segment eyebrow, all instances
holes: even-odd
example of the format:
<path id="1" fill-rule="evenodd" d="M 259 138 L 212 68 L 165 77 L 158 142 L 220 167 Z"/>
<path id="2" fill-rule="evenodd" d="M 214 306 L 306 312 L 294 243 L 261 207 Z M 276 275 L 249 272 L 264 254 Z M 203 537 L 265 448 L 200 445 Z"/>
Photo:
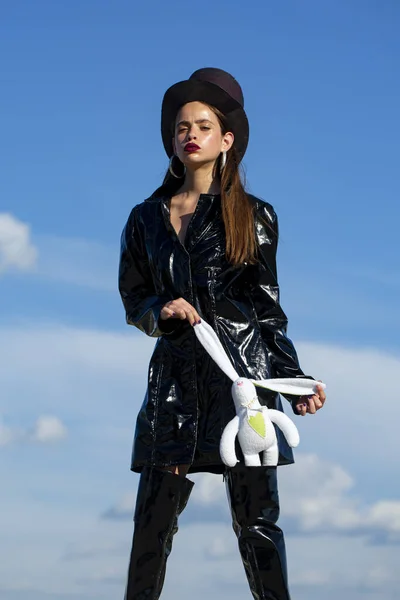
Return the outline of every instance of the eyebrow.
<path id="1" fill-rule="evenodd" d="M 199 124 L 207 122 L 213 124 L 211 123 L 213 122 L 208 119 L 200 119 L 195 121 L 196 124 Z M 188 121 L 181 121 L 175 125 L 177 127 L 181 125 L 188 125 L 192 124 Z"/>

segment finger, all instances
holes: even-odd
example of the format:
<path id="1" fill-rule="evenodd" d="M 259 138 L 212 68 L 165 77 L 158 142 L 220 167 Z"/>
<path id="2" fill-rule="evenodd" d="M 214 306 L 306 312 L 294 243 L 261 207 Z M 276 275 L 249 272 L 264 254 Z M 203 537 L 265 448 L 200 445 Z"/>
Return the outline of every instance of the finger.
<path id="1" fill-rule="evenodd" d="M 186 317 L 192 326 L 196 323 L 200 323 L 201 319 L 199 315 L 193 306 L 183 298 L 181 298 L 175 301 L 174 300 L 174 305 L 179 306 L 180 309 L 185 311 Z"/>
<path id="2" fill-rule="evenodd" d="M 162 320 L 166 320 L 174 316 L 175 313 L 171 309 L 167 307 L 163 307 L 160 313 L 160 317 Z"/>
<path id="3" fill-rule="evenodd" d="M 316 409 L 317 410 L 321 408 L 322 408 L 323 404 L 318 395 L 315 395 L 311 397 L 314 402 Z"/>
<path id="4" fill-rule="evenodd" d="M 201 318 L 197 311 L 196 310 L 190 303 L 183 299 L 184 305 L 186 311 L 190 316 L 192 321 L 191 324 L 196 323 L 194 322 L 199 323 L 201 322 Z"/>
<path id="5" fill-rule="evenodd" d="M 174 302 L 182 308 L 183 308 L 187 311 L 191 311 L 191 312 L 195 313 L 196 316 L 199 316 L 196 310 L 188 301 L 183 298 L 180 298 L 174 301 Z"/>
<path id="6" fill-rule="evenodd" d="M 193 311 L 191 310 L 190 305 L 186 306 L 181 304 L 179 309 L 178 307 L 176 310 L 181 317 L 181 318 L 186 319 L 188 320 L 191 325 L 195 324 L 196 322 L 196 318 Z"/>
<path id="7" fill-rule="evenodd" d="M 178 315 L 180 319 L 189 321 L 191 325 L 195 322 L 195 320 L 192 314 L 188 309 L 184 308 L 177 308 L 176 310 L 176 314 Z"/>
<path id="8" fill-rule="evenodd" d="M 323 405 L 324 401 L 325 403 L 326 398 L 326 394 L 324 390 L 321 386 L 317 386 L 317 387 L 319 398 Z"/>
<path id="9" fill-rule="evenodd" d="M 304 395 L 300 397 L 299 397 L 296 404 L 296 409 L 299 415 L 304 416 L 306 415 L 308 404 L 307 405 L 308 396 Z"/>
<path id="10" fill-rule="evenodd" d="M 183 320 L 186 319 L 186 311 L 180 306 L 174 302 L 170 304 L 169 310 L 172 311 L 172 316 Z"/>
<path id="11" fill-rule="evenodd" d="M 189 322 L 192 326 L 196 324 L 198 320 L 195 315 L 195 311 L 191 308 L 185 308 L 186 312 L 187 318 Z"/>
<path id="12" fill-rule="evenodd" d="M 296 410 L 299 415 L 304 416 L 306 415 L 307 409 L 307 404 L 302 402 L 303 403 L 300 403 L 296 404 Z"/>
<path id="13" fill-rule="evenodd" d="M 315 404 L 314 397 L 312 397 L 308 399 L 307 404 L 308 402 L 307 412 L 309 412 L 311 414 L 315 414 L 317 409 L 316 408 Z"/>

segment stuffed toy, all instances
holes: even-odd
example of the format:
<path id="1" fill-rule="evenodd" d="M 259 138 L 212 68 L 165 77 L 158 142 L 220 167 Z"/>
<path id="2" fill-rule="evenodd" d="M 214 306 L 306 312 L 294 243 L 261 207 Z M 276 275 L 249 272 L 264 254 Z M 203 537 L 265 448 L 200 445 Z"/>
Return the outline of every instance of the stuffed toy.
<path id="1" fill-rule="evenodd" d="M 223 372 L 233 381 L 232 388 L 232 394 L 237 414 L 226 426 L 222 434 L 220 444 L 220 452 L 223 463 L 229 467 L 235 466 L 238 461 L 235 449 L 235 441 L 237 436 L 244 458 L 245 466 L 277 466 L 279 454 L 276 432 L 274 424 L 280 428 L 290 447 L 296 447 L 299 443 L 299 433 L 294 423 L 287 415 L 280 411 L 261 406 L 257 398 L 256 386 L 266 388 L 284 394 L 298 395 L 299 396 L 316 394 L 316 385 L 320 385 L 325 389 L 325 384 L 304 378 L 294 378 L 255 380 L 239 377 L 228 357 L 218 337 L 209 324 L 202 320 L 200 324 L 196 324 L 194 328 L 197 338 Z M 262 464 L 260 458 L 262 452 Z"/>

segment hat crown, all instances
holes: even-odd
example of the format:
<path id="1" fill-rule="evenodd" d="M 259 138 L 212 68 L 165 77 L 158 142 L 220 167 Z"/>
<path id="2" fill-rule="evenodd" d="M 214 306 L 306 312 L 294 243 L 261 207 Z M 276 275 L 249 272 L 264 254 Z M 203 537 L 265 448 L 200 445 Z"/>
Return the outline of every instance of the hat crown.
<path id="1" fill-rule="evenodd" d="M 244 96 L 241 87 L 235 78 L 229 73 L 221 69 L 211 67 L 203 68 L 197 70 L 191 75 L 189 79 L 207 82 L 216 85 L 226 92 L 226 93 L 243 107 L 244 107 Z"/>

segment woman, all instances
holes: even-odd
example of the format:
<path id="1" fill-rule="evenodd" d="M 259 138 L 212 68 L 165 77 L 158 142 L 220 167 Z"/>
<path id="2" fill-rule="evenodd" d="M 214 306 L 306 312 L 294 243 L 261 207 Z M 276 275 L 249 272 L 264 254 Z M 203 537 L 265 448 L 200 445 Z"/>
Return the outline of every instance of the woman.
<path id="1" fill-rule="evenodd" d="M 235 413 L 230 390 L 231 382 L 219 369 L 197 341 L 193 328 L 203 317 L 214 328 L 240 376 L 256 379 L 275 377 L 304 377 L 293 344 L 286 334 L 287 319 L 280 306 L 276 269 L 278 227 L 276 215 L 271 205 L 245 192 L 237 168 L 247 148 L 249 129 L 240 86 L 231 75 L 219 69 L 206 68 L 197 71 L 187 80 L 176 84 L 167 90 L 162 103 L 162 139 L 171 163 L 163 184 L 149 199 L 134 207 L 122 234 L 119 285 L 128 323 L 158 339 L 149 367 L 147 393 L 138 416 L 132 458 L 132 471 L 141 472 L 134 519 L 135 525 L 125 600 L 157 599 L 161 594 L 167 560 L 177 528 L 177 518 L 187 504 L 193 484 L 186 476 L 189 472 L 205 471 L 224 474 L 234 527 L 253 598 L 289 600 L 283 533 L 276 525 L 279 512 L 276 467 L 245 467 L 241 461 L 232 469 L 224 468 L 219 455 L 219 443 L 222 430 Z M 326 401 L 323 389 L 312 397 L 288 398 L 296 414 L 315 413 Z M 282 410 L 279 394 L 259 389 L 260 403 Z M 279 431 L 280 465 L 294 462 L 291 450 Z"/>

